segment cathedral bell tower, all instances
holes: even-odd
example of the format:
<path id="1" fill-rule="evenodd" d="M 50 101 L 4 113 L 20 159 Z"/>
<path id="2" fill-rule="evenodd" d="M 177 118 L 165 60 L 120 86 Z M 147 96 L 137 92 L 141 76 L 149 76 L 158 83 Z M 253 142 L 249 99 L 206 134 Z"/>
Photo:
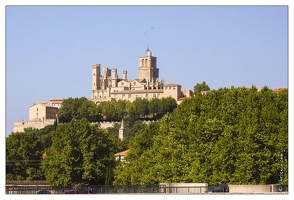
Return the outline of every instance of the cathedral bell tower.
<path id="1" fill-rule="evenodd" d="M 138 79 L 141 80 L 145 79 L 146 81 L 155 83 L 158 79 L 159 75 L 159 70 L 157 67 L 157 58 L 152 56 L 152 52 L 150 51 L 148 47 L 147 46 L 147 51 L 146 49 L 147 54 L 148 55 L 139 57 L 139 62 L 138 75 Z"/>

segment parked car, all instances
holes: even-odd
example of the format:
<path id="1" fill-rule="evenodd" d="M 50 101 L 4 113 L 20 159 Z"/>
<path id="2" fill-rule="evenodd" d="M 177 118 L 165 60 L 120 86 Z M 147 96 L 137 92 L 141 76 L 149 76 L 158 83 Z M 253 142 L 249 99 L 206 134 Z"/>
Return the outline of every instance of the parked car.
<path id="1" fill-rule="evenodd" d="M 76 186 L 72 187 L 72 188 L 68 190 L 65 190 L 61 193 L 64 194 L 91 194 L 92 190 L 90 187 Z"/>
<path id="2" fill-rule="evenodd" d="M 229 192 L 229 188 L 228 185 L 225 184 L 221 184 L 221 185 L 216 186 L 211 189 L 207 191 L 207 193 L 218 192 Z"/>

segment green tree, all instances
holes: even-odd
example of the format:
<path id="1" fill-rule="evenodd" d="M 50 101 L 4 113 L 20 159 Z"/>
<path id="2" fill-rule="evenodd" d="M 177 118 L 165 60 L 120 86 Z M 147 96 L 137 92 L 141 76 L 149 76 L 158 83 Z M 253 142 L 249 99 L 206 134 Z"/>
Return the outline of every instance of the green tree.
<path id="1" fill-rule="evenodd" d="M 43 153 L 43 149 L 41 144 L 40 139 L 36 134 L 35 129 L 29 128 L 24 130 L 26 132 L 15 132 L 6 137 L 6 180 L 36 180 L 45 179 L 42 175 L 42 171 L 40 168 L 41 161 L 41 157 Z"/>
<path id="2" fill-rule="evenodd" d="M 52 147 L 50 152 L 48 152 L 42 163 L 43 170 L 44 168 L 46 180 L 53 186 L 83 185 L 96 184 L 105 184 L 108 167 L 112 165 L 114 161 L 113 152 L 113 146 L 105 130 L 103 129 L 99 129 L 94 125 L 90 125 L 88 121 L 85 118 L 81 120 L 72 120 L 68 126 L 64 125 L 59 125 L 56 131 L 52 132 Z"/>
<path id="3" fill-rule="evenodd" d="M 127 100 L 119 100 L 115 103 L 117 104 L 116 108 L 117 106 L 117 113 L 116 120 L 120 121 L 125 117 L 127 113 L 126 112 L 126 106 L 128 102 Z"/>
<path id="4" fill-rule="evenodd" d="M 82 98 L 68 98 L 63 101 L 61 107 L 58 111 L 58 114 L 60 122 L 67 123 L 71 121 L 72 119 L 81 120 L 82 118 L 86 118 L 87 120 L 91 122 L 98 121 L 100 120 L 100 115 L 96 104 L 85 97 L 80 97 Z"/>
<path id="5" fill-rule="evenodd" d="M 165 115 L 164 114 L 173 112 L 174 109 L 177 108 L 177 103 L 175 99 L 171 97 L 164 97 L 166 98 L 162 98 L 161 101 L 161 105 L 162 111 L 161 116 Z"/>
<path id="6" fill-rule="evenodd" d="M 157 98 L 152 98 L 150 101 L 148 106 L 149 114 L 151 114 L 151 118 L 154 119 L 158 119 L 158 116 L 160 112 L 161 100 Z"/>
<path id="7" fill-rule="evenodd" d="M 48 125 L 41 129 L 40 130 L 36 130 L 36 134 L 40 139 L 42 146 L 42 150 L 43 148 L 45 152 L 46 150 L 46 149 L 50 148 L 52 144 L 51 136 L 51 132 L 55 130 L 56 130 L 57 126 L 57 124 L 55 123 L 52 125 Z"/>
<path id="8" fill-rule="evenodd" d="M 136 138 L 142 135 L 142 131 L 131 141 L 129 154 L 126 158 L 127 163 L 119 164 L 115 170 L 115 184 L 155 184 L 165 182 L 206 182 L 210 184 L 226 183 L 231 184 L 273 184 L 280 183 L 281 162 L 283 162 L 283 183 L 288 184 L 288 90 L 276 94 L 266 87 L 260 91 L 253 87 L 249 89 L 242 87 L 238 88 L 233 87 L 214 90 L 204 95 L 199 95 L 185 100 L 171 113 L 160 119 L 157 134 L 153 134 L 151 138 L 152 144 L 146 148 Z M 282 152 L 283 160 L 279 160 Z"/>
<path id="9" fill-rule="evenodd" d="M 208 85 L 207 85 L 205 81 L 201 82 L 203 83 L 197 83 L 194 87 L 194 94 L 199 93 L 203 91 L 209 91 L 210 89 Z"/>
<path id="10" fill-rule="evenodd" d="M 115 123 L 113 127 L 110 127 L 106 129 L 111 140 L 114 145 L 113 149 L 114 148 L 113 152 L 118 152 L 122 151 L 126 149 L 128 149 L 129 141 L 130 140 L 129 137 L 128 137 L 123 140 L 119 139 L 118 134 L 119 134 L 119 130 L 121 126 L 121 123 Z"/>
<path id="11" fill-rule="evenodd" d="M 108 121 L 115 121 L 117 116 L 116 103 L 117 105 L 116 101 L 108 101 L 103 103 L 102 112 L 103 118 Z"/>
<path id="12" fill-rule="evenodd" d="M 126 120 L 125 129 L 126 127 L 126 136 L 130 138 L 132 138 L 137 134 L 146 126 L 145 122 L 141 121 L 142 120 L 137 120 L 134 122 Z"/>
<path id="13" fill-rule="evenodd" d="M 139 162 L 138 160 L 146 150 L 147 150 L 152 146 L 153 142 L 153 136 L 157 134 L 158 134 L 159 123 L 155 122 L 152 122 L 143 128 L 141 132 L 136 135 L 133 140 L 130 141 L 130 148 L 133 150 L 129 152 L 126 157 L 127 163 L 123 162 L 118 164 L 114 170 L 115 180 L 114 179 L 114 184 L 141 184 L 143 183 L 139 181 L 140 179 L 140 175 L 142 171 L 143 163 Z M 141 164 L 139 165 L 136 164 Z"/>
<path id="14" fill-rule="evenodd" d="M 132 110 L 133 110 L 135 115 L 137 119 L 144 119 L 148 117 L 149 113 L 148 107 L 149 101 L 147 99 L 137 98 L 136 100 L 132 102 Z"/>

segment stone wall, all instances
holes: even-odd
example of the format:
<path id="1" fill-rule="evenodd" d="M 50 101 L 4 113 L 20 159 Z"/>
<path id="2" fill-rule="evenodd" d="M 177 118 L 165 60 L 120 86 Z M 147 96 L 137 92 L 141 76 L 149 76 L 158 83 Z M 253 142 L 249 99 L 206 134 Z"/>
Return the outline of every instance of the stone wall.
<path id="1" fill-rule="evenodd" d="M 15 122 L 13 128 L 13 132 L 24 132 L 24 128 L 32 128 L 41 129 L 48 125 L 53 125 L 55 120 L 56 119 L 46 119 L 48 120 L 40 121 L 23 121 Z"/>
<path id="2" fill-rule="evenodd" d="M 15 122 L 13 128 L 13 132 L 24 132 L 24 128 L 32 128 L 41 129 L 48 125 L 53 125 L 55 120 L 56 119 L 46 119 L 48 120 L 40 121 L 23 121 Z M 118 122 L 101 122 L 100 125 L 101 128 L 105 128 L 113 127 L 115 123 L 121 123 L 121 121 L 116 121 Z M 143 121 L 147 124 L 151 122 L 149 121 Z M 98 124 L 99 122 L 95 123 L 90 123 L 93 124 Z"/>

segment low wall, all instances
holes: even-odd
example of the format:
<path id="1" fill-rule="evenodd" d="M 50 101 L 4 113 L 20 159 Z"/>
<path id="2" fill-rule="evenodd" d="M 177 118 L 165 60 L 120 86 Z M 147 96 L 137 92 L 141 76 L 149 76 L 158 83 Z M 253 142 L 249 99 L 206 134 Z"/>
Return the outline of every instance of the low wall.
<path id="1" fill-rule="evenodd" d="M 229 193 L 244 193 L 248 194 L 253 193 L 253 194 L 260 193 L 266 193 L 279 192 L 283 192 L 278 190 L 282 188 L 281 187 L 280 185 L 270 184 L 272 185 L 228 185 L 229 187 Z M 284 190 L 283 186 L 282 189 L 283 190 Z"/>
<path id="2" fill-rule="evenodd" d="M 121 124 L 121 121 L 110 122 L 104 121 L 102 122 L 95 122 L 90 124 L 95 124 L 99 123 L 100 124 L 100 128 L 106 128 L 104 129 L 108 128 L 113 127 L 116 123 Z M 152 121 L 142 121 L 146 124 L 149 124 L 151 122 L 156 122 L 154 120 Z"/>
<path id="3" fill-rule="evenodd" d="M 55 119 L 47 119 L 43 121 L 23 121 L 15 122 L 13 128 L 13 132 L 24 132 L 24 129 L 27 128 L 32 128 L 41 129 L 48 125 L 53 125 L 55 121 Z M 108 122 L 102 121 L 104 122 L 95 122 L 90 124 L 97 124 L 99 123 L 101 128 L 105 128 L 104 129 L 108 128 L 113 127 L 115 123 L 121 123 L 121 121 L 112 122 Z M 153 121 L 143 121 L 144 123 L 148 124 L 151 122 L 155 122 Z"/>
<path id="4" fill-rule="evenodd" d="M 97 124 L 100 124 L 100 128 L 110 128 L 114 126 L 114 124 L 119 123 L 121 123 L 121 121 L 116 121 L 118 122 L 99 122 L 101 123 L 97 122 L 95 124 L 99 123 Z"/>
<path id="5" fill-rule="evenodd" d="M 55 119 L 46 119 L 48 120 L 40 121 L 23 121 L 15 122 L 13 128 L 13 132 L 24 132 L 24 129 L 27 128 L 32 128 L 41 129 L 48 125 L 53 125 L 55 121 Z"/>
<path id="6" fill-rule="evenodd" d="M 160 190 L 161 193 L 171 193 L 188 194 L 197 194 L 204 193 L 207 191 L 208 185 L 207 183 L 160 183 L 159 186 L 161 187 Z"/>

